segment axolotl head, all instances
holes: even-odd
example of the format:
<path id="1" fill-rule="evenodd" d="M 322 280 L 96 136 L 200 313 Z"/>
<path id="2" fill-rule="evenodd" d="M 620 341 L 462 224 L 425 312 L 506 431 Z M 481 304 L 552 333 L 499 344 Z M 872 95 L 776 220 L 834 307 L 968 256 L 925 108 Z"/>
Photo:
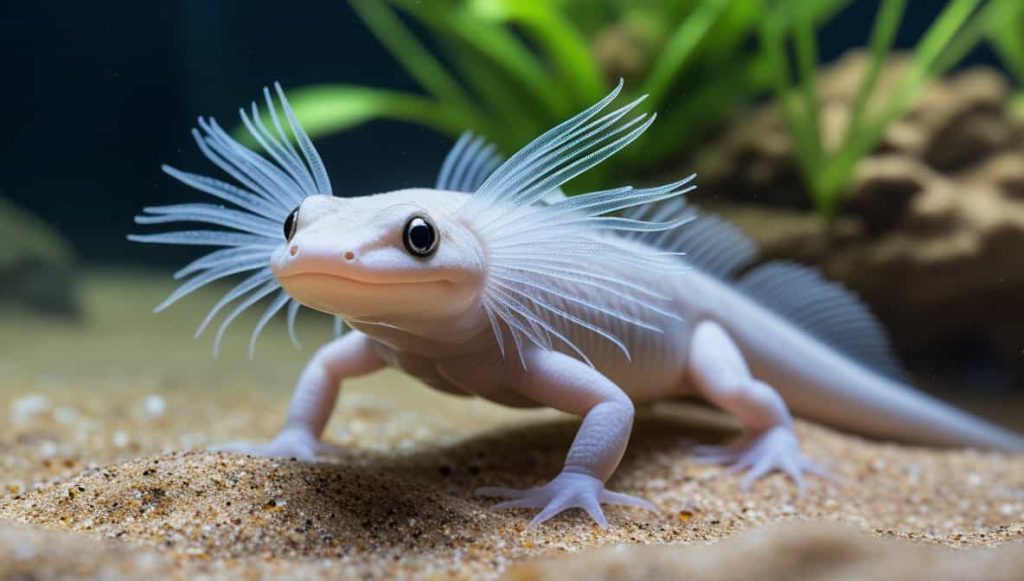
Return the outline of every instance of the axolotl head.
<path id="1" fill-rule="evenodd" d="M 455 211 L 465 200 L 467 194 L 421 189 L 411 189 L 355 198 L 316 195 L 308 197 L 291 212 L 283 224 L 286 240 L 271 256 L 271 268 L 280 285 L 295 299 L 313 309 L 341 316 L 353 322 L 393 322 L 397 319 L 443 317 L 464 312 L 475 304 L 484 280 L 483 252 L 477 239 L 456 217 Z"/>
<path id="2" fill-rule="evenodd" d="M 293 331 L 299 304 L 339 316 L 351 323 L 390 327 L 429 339 L 471 342 L 489 327 L 504 355 L 506 335 L 522 357 L 522 346 L 533 344 L 548 348 L 557 343 L 586 357 L 562 330 L 572 326 L 590 331 L 626 349 L 614 335 L 576 315 L 580 311 L 635 324 L 634 310 L 658 311 L 659 294 L 593 269 L 592 257 L 630 268 L 653 268 L 662 272 L 683 266 L 613 233 L 662 232 L 690 220 L 689 213 L 665 222 L 611 214 L 686 194 L 690 179 L 651 188 L 620 187 L 563 199 L 556 195 L 564 183 L 595 166 L 638 138 L 653 121 L 654 115 L 630 115 L 643 96 L 611 112 L 605 111 L 623 89 L 621 84 L 595 104 L 543 134 L 504 161 L 481 138 L 463 134 L 444 160 L 434 189 L 412 189 L 355 198 L 335 197 L 325 166 L 279 86 L 263 91 L 269 125 L 255 103 L 240 119 L 263 150 L 264 156 L 236 141 L 212 119 L 200 118 L 193 134 L 201 151 L 241 186 L 164 165 L 164 171 L 181 182 L 218 199 L 219 203 L 189 203 L 147 207 L 134 220 L 139 224 L 199 223 L 211 226 L 128 236 L 136 242 L 215 247 L 174 274 L 184 281 L 155 310 L 160 311 L 197 290 L 231 276 L 246 273 L 211 309 L 198 328 L 197 335 L 225 312 L 216 334 L 215 351 L 231 322 L 262 300 L 268 302 L 250 337 L 250 354 L 263 327 L 287 306 L 289 330 Z M 630 299 L 592 302 L 578 290 Z M 382 339 L 394 339 L 393 329 L 377 329 Z M 622 302 L 623 313 L 607 306 Z"/>

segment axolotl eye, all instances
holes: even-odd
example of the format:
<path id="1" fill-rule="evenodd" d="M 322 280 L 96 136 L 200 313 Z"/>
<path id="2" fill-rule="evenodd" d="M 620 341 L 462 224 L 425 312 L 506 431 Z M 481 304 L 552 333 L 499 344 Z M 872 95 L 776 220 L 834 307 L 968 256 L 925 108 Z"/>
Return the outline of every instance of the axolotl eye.
<path id="1" fill-rule="evenodd" d="M 296 231 L 297 222 L 299 210 L 297 206 L 293 211 L 289 213 L 283 224 L 284 234 L 286 241 L 290 242 Z"/>
<path id="2" fill-rule="evenodd" d="M 439 242 L 439 238 L 435 227 L 426 216 L 416 215 L 409 219 L 405 226 L 403 234 L 403 242 L 407 251 L 414 256 L 419 257 L 426 257 L 435 252 Z"/>

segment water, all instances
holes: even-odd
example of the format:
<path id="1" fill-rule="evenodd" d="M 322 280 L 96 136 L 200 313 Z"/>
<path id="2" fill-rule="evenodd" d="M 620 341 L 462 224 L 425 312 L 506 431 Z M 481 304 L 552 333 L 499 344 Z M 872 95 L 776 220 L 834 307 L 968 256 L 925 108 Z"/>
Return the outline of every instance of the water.
<path id="1" fill-rule="evenodd" d="M 987 44 L 971 51 L 871 147 L 865 161 L 843 168 L 832 156 L 846 137 L 865 60 L 848 52 L 867 43 L 879 2 L 852 2 L 817 29 L 818 141 L 802 152 L 772 102 L 771 84 L 752 73 L 749 85 L 732 83 L 758 45 L 756 28 L 736 43 L 701 43 L 702 54 L 664 85 L 648 76 L 682 25 L 679 14 L 697 6 L 698 16 L 715 18 L 712 3 L 554 2 L 583 40 L 561 58 L 587 61 L 568 71 L 541 59 L 536 70 L 515 60 L 517 42 L 527 52 L 545 49 L 543 30 L 511 26 L 508 38 L 491 33 L 503 2 L 467 2 L 468 10 L 482 10 L 463 38 L 432 35 L 430 2 L 407 3 L 429 18 L 399 17 L 423 43 L 406 54 L 461 71 L 452 86 L 436 75 L 422 87 L 368 29 L 352 7 L 384 6 L 365 2 L 219 3 L 192 1 L 99 6 L 70 2 L 0 7 L 0 41 L 7 134 L 0 148 L 0 437 L 9 448 L 0 458 L 0 481 L 11 497 L 51 479 L 63 487 L 91 464 L 104 466 L 240 438 L 267 440 L 279 429 L 291 388 L 313 351 L 332 336 L 332 319 L 304 310 L 297 323 L 302 349 L 292 347 L 282 316 L 269 324 L 251 361 L 245 351 L 261 308 L 245 313 L 229 331 L 219 357 L 213 357 L 213 332 L 192 338 L 202 318 L 229 286 L 217 283 L 157 315 L 151 310 L 176 287 L 170 274 L 200 253 L 194 248 L 131 244 L 126 233 L 161 231 L 131 222 L 142 207 L 210 200 L 161 173 L 161 163 L 204 174 L 217 171 L 197 150 L 189 132 L 199 115 L 211 115 L 238 136 L 237 108 L 261 97 L 261 88 L 279 80 L 297 104 L 328 169 L 336 195 L 349 196 L 432 185 L 445 154 L 463 127 L 483 133 L 508 154 L 550 125 L 591 102 L 624 75 L 629 96 L 648 90 L 660 121 L 636 145 L 568 186 L 568 192 L 667 182 L 697 170 L 700 188 L 689 201 L 734 222 L 754 239 L 765 258 L 805 262 L 857 292 L 878 316 L 915 385 L 1002 425 L 1024 431 L 1024 309 L 1024 253 L 1024 120 L 1021 81 Z M 468 500 L 471 486 L 493 483 L 496 468 L 467 451 L 493 428 L 519 429 L 533 442 L 533 423 L 550 423 L 568 437 L 565 418 L 551 412 L 521 412 L 435 394 L 394 371 L 347 386 L 327 439 L 343 447 L 341 466 L 361 466 L 360 479 L 412 464 L 457 482 L 438 487 Z M 374 118 L 345 130 L 323 131 L 324 123 L 358 120 L 355 112 L 394 105 L 380 94 L 339 96 L 309 89 L 331 84 L 381 89 L 405 96 L 394 110 L 427 124 Z M 921 463 L 950 461 L 929 477 L 979 489 L 970 475 L 1008 473 L 971 457 L 935 457 Z M 910 6 L 895 37 L 896 48 L 911 48 L 945 6 L 937 2 Z M 991 527 L 1020 523 L 1010 492 L 974 500 L 998 512 L 984 523 Z M 640 420 L 640 467 L 671 427 L 682 421 Z M 814 450 L 860 446 L 807 427 Z M 884 69 L 879 96 L 895 94 L 908 73 Z M 476 507 L 448 498 L 463 525 L 477 518 Z M 449 517 L 430 513 L 424 521 L 440 532 Z M 870 513 L 865 521 L 917 535 Z M 519 468 L 537 460 L 509 447 Z M 325 557 L 327 548 L 304 546 L 305 557 Z M 855 130 L 871 127 L 873 100 Z M 754 3 L 733 2 L 737 22 Z M 556 468 L 562 448 L 539 462 Z M 623 486 L 643 480 L 632 465 Z M 451 104 L 461 92 L 474 107 Z M 807 174 L 825 177 L 808 186 Z"/>
<path id="2" fill-rule="evenodd" d="M 0 22 L 5 74 L 14 89 L 6 92 L 10 136 L 0 157 L 0 189 L 7 199 L 51 227 L 38 241 L 7 226 L 7 235 L 44 265 L 7 275 L 5 303 L 37 305 L 32 312 L 79 315 L 83 325 L 92 319 L 82 287 L 98 265 L 125 272 L 166 273 L 196 254 L 190 248 L 141 246 L 124 242 L 125 233 L 139 230 L 130 219 L 141 207 L 197 199 L 159 170 L 162 162 L 202 173 L 210 166 L 196 151 L 188 131 L 197 115 L 214 115 L 227 128 L 238 126 L 235 109 L 259 96 L 259 88 L 277 79 L 289 89 L 334 82 L 416 92 L 416 85 L 345 3 L 321 2 L 282 12 L 269 3 L 246 4 L 246 10 L 202 2 L 157 3 L 144 6 L 84 8 L 74 3 L 5 7 Z M 856 278 L 835 254 L 782 253 L 815 264 L 861 291 L 894 331 L 896 345 L 929 384 L 968 383 L 1003 396 L 1014 392 L 1022 369 L 1012 343 L 1018 319 L 1010 315 L 1002 326 L 985 312 L 1014 310 L 1013 260 L 972 275 L 990 279 L 1005 271 L 1008 285 L 979 281 L 978 300 L 972 301 L 953 290 L 923 306 L 874 282 L 887 278 L 882 267 Z M 339 195 L 355 195 L 430 184 L 450 141 L 435 131 L 414 124 L 379 121 L 316 139 Z M 685 146 L 699 156 L 665 156 L 674 173 L 699 169 L 701 189 L 692 200 L 712 207 L 723 197 L 754 201 L 757 208 L 777 203 L 807 207 L 807 194 L 791 181 L 736 175 L 757 165 L 725 166 L 725 177 L 699 160 L 721 148 L 716 130 Z M 818 29 L 820 60 L 827 63 L 866 41 L 878 6 L 874 2 L 851 5 Z M 600 23 L 618 13 L 611 3 L 569 10 L 580 30 L 593 34 L 594 51 L 610 42 Z M 937 4 L 926 9 L 917 6 L 903 17 L 894 46 L 911 48 L 942 8 Z M 628 168 L 593 180 L 610 179 L 647 182 L 664 170 Z M 979 46 L 958 65 L 1001 64 L 988 46 Z M 642 3 L 626 22 L 642 21 L 650 7 Z M 775 229 L 770 218 L 757 218 L 752 231 Z M 275 13 L 273 34 L 261 35 L 268 13 Z M 153 325 L 156 320 L 142 311 L 124 315 Z M 413 32 L 429 40 L 430 32 L 407 18 Z M 885 214 L 897 192 L 874 203 Z M 679 88 L 668 98 L 684 100 L 694 92 Z M 937 328 L 926 321 L 950 317 Z M 36 222 L 17 213 L 16 223 Z M 915 317 L 905 316 L 908 308 L 922 311 Z M 949 315 L 949 300 L 960 310 Z M 986 252 L 1003 253 L 998 244 Z M 624 44 L 616 54 L 630 54 Z M 942 239 L 919 242 L 941 245 Z M 977 310 L 959 307 L 974 302 Z"/>

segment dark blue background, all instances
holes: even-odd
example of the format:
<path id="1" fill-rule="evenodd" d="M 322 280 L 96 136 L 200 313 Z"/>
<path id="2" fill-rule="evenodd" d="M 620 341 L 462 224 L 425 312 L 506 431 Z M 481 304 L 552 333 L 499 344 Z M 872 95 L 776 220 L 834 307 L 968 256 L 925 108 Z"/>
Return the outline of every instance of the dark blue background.
<path id="1" fill-rule="evenodd" d="M 54 224 L 70 238 L 81 256 L 89 261 L 167 260 L 178 251 L 128 244 L 123 235 L 134 228 L 130 218 L 142 205 L 185 201 L 191 195 L 158 169 L 165 162 L 204 173 L 210 167 L 195 150 L 188 131 L 198 115 L 215 115 L 226 125 L 234 125 L 237 108 L 258 96 L 261 87 L 277 79 L 290 88 L 318 82 L 339 82 L 412 90 L 416 87 L 356 19 L 343 0 L 297 2 L 192 0 L 97 3 L 65 0 L 38 3 L 8 2 L 0 4 L 0 56 L 3 90 L 4 131 L 0 139 L 0 191 Z M 355 194 L 429 184 L 449 142 L 430 130 L 382 121 L 318 141 L 338 195 Z M 822 55 L 827 61 L 866 41 L 878 2 L 858 0 L 820 33 Z M 946 2 L 939 0 L 914 0 L 908 9 L 897 45 L 910 47 Z M 970 60 L 991 60 L 983 50 Z"/>

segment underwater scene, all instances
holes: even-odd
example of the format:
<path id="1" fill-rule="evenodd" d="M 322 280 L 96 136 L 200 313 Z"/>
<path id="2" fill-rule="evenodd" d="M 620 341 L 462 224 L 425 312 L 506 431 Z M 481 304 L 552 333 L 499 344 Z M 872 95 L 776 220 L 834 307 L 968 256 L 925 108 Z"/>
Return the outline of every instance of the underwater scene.
<path id="1" fill-rule="evenodd" d="M 1024 2 L 1016 0 L 345 0 L 292 3 L 159 0 L 141 3 L 7 3 L 0 7 L 0 43 L 8 133 L 0 150 L 0 579 L 168 578 L 745 579 L 1024 579 Z"/>

